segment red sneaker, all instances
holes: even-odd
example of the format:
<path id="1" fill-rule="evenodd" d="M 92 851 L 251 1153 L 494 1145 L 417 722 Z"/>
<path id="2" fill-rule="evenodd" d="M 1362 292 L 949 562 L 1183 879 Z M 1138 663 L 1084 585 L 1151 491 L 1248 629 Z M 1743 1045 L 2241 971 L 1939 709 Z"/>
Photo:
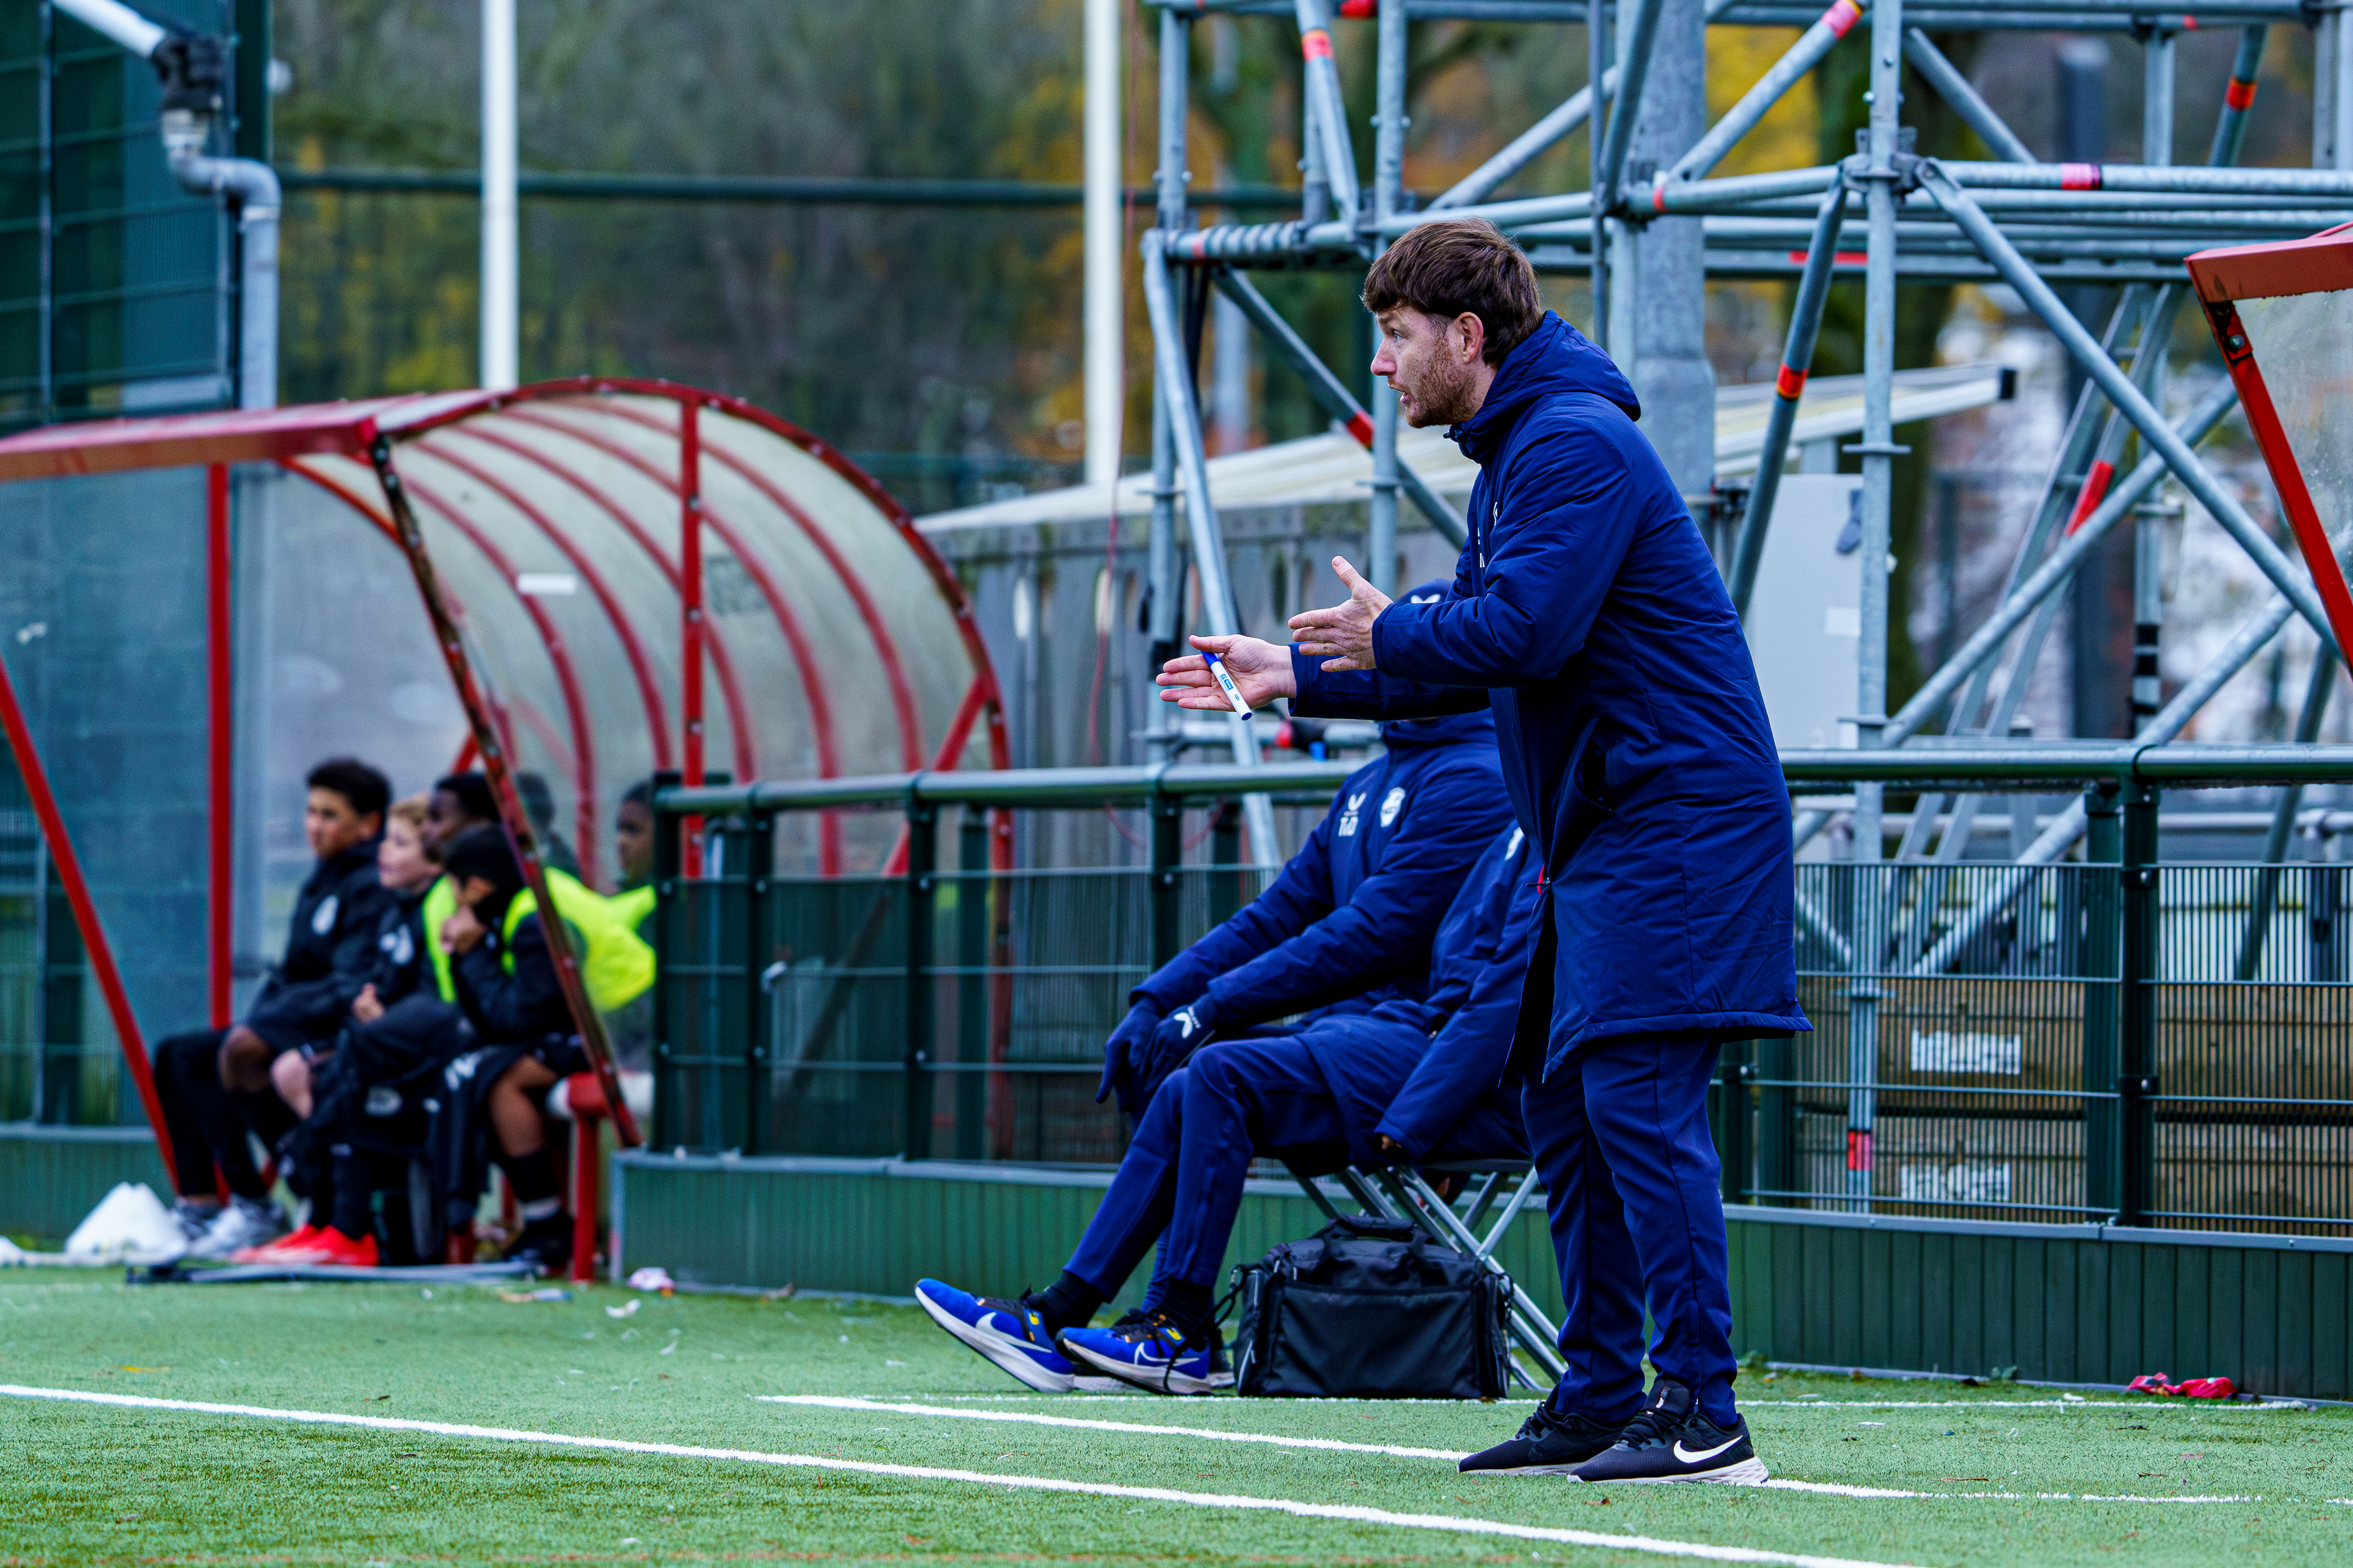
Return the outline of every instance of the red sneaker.
<path id="1" fill-rule="evenodd" d="M 306 1260 L 308 1254 L 316 1247 L 324 1228 L 306 1222 L 302 1226 L 286 1236 L 259 1246 L 239 1248 L 230 1256 L 230 1261 L 237 1264 Z"/>
<path id="2" fill-rule="evenodd" d="M 373 1233 L 355 1240 L 332 1226 L 321 1230 L 311 1262 L 356 1268 L 376 1268 L 379 1264 L 379 1253 L 376 1240 Z"/>

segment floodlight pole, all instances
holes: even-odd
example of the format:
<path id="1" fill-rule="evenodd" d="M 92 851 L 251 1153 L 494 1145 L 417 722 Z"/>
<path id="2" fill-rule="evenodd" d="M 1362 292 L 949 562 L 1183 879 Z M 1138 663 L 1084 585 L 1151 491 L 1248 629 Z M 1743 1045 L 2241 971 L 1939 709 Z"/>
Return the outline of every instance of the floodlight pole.
<path id="1" fill-rule="evenodd" d="M 519 249 L 517 193 L 518 128 L 515 0 L 480 0 L 481 139 L 482 184 L 480 236 L 480 385 L 487 390 L 503 392 L 519 385 Z"/>
<path id="2" fill-rule="evenodd" d="M 1122 0 L 1084 0 L 1083 299 L 1085 480 L 1089 485 L 1113 485 L 1119 480 L 1125 411 L 1124 278 L 1124 124 L 1122 114 Z"/>

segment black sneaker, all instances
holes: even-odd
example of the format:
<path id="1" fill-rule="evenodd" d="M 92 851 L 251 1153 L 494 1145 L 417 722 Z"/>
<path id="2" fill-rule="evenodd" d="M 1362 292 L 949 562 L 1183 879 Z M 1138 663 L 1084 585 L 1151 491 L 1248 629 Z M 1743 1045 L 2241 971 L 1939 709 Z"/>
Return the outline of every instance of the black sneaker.
<path id="1" fill-rule="evenodd" d="M 1578 1414 L 1556 1414 L 1548 1400 L 1524 1422 L 1514 1438 L 1462 1458 L 1458 1465 L 1460 1472 L 1498 1475 L 1573 1475 L 1581 1464 L 1606 1451 L 1619 1438 L 1622 1426 L 1595 1422 Z"/>
<path id="2" fill-rule="evenodd" d="M 1754 1485 L 1767 1479 L 1767 1468 L 1757 1458 L 1745 1421 L 1737 1417 L 1731 1429 L 1720 1429 L 1696 1410 L 1691 1391 L 1674 1381 L 1661 1376 L 1654 1381 L 1650 1402 L 1607 1450 L 1575 1469 L 1579 1479 L 1591 1483 L 1704 1482 Z"/>
<path id="3" fill-rule="evenodd" d="M 570 1267 L 573 1256 L 572 1237 L 573 1221 L 569 1215 L 561 1213 L 545 1219 L 528 1221 L 519 1239 L 502 1254 L 505 1261 L 529 1263 L 542 1278 L 557 1278 Z"/>

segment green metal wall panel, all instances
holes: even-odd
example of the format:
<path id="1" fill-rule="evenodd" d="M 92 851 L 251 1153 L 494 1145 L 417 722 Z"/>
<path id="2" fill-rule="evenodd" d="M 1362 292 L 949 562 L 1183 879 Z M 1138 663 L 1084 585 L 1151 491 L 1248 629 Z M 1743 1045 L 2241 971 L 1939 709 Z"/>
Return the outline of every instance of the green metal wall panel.
<path id="1" fill-rule="evenodd" d="M 1099 1203 L 1108 1174 L 807 1157 L 728 1160 L 630 1154 L 617 1159 L 625 1268 L 658 1263 L 681 1280 L 774 1289 L 791 1282 L 804 1288 L 904 1297 L 927 1274 L 994 1293 L 1050 1283 Z M 1324 1222 L 1306 1198 L 1279 1183 L 1253 1182 L 1247 1190 L 1226 1262 L 1254 1260 L 1277 1243 L 1310 1235 Z M 1498 1257 L 1548 1314 L 1558 1314 L 1559 1292 L 1541 1214 L 1524 1214 Z M 1150 1273 L 1147 1259 L 1114 1305 L 1133 1305 Z"/>
<path id="2" fill-rule="evenodd" d="M 2118 1384 L 2143 1372 L 2224 1375 L 2260 1394 L 2353 1399 L 2353 1321 L 2348 1321 L 2353 1241 L 1910 1219 L 1738 1207 L 1728 1209 L 1735 1351 L 1786 1363 L 1981 1375 L 2011 1365 L 2028 1381 Z M 687 1281 L 904 1295 L 927 1273 L 989 1291 L 1013 1291 L 1053 1279 L 1108 1183 L 1103 1173 L 878 1161 L 673 1159 L 633 1153 L 617 1159 L 627 1267 L 659 1263 Z M 1322 1217 L 1304 1198 L 1273 1182 L 1250 1184 L 1227 1260 L 1254 1259 L 1275 1243 L 1313 1233 Z M 1560 1302 L 1543 1215 L 1530 1212 L 1518 1222 L 1498 1257 L 1549 1315 Z M 1150 1270 L 1145 1265 L 1116 1304 L 1132 1304 Z"/>
<path id="3" fill-rule="evenodd" d="M 174 1194 L 150 1132 L 143 1128 L 34 1126 L 0 1123 L 0 1233 L 34 1237 L 48 1242 L 59 1242 L 118 1182 L 145 1183 L 168 1203 Z"/>

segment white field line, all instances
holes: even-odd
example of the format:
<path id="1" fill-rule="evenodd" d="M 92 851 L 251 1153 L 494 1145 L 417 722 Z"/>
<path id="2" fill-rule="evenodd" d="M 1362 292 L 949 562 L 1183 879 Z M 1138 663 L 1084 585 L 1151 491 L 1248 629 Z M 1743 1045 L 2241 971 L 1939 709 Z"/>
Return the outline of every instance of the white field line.
<path id="1" fill-rule="evenodd" d="M 1741 1399 L 1742 1411 L 1830 1409 L 2032 1409 L 2168 1411 L 2194 1414 L 2310 1411 L 2314 1407 L 2294 1398 L 2256 1402 L 2220 1401 L 2055 1398 L 2030 1400 L 1961 1399 L 1939 1401 L 1836 1401 L 1811 1399 Z M 927 1398 L 963 1403 L 1051 1403 L 1074 1406 L 1107 1403 L 1167 1404 L 1167 1396 L 1155 1394 L 929 1394 Z M 1344 1405 L 1353 1406 L 1461 1405 L 1460 1399 L 1285 1398 L 1285 1405 Z M 1499 1400 L 1497 1407 L 1507 1410 L 1520 1404 L 1532 1407 L 1538 1402 L 1531 1398 Z M 898 1393 L 854 1396 L 886 1401 L 911 1397 Z"/>
<path id="2" fill-rule="evenodd" d="M 758 1395 L 761 1402 L 856 1411 L 880 1412 L 1135 1434 L 1182 1436 L 1294 1448 L 1385 1455 L 1391 1457 L 1456 1461 L 1464 1456 L 1458 1451 L 1163 1425 L 1067 1417 L 1031 1413 L 972 1409 L 910 1403 L 885 1403 L 857 1397 L 821 1395 Z"/>
<path id="3" fill-rule="evenodd" d="M 1781 1564 L 1793 1568 L 1906 1568 L 1902 1564 L 1504 1522 L 1453 1516 L 1401 1513 L 1360 1506 L 1316 1503 L 1281 1499 L 1186 1492 L 1174 1489 L 666 1443 L 635 1441 L 404 1418 L 363 1415 L 0 1384 L 0 1396 L 109 1406 L 238 1416 L 312 1425 L 358 1427 L 565 1447 L 711 1459 L 1173 1504 L 1217 1510 L 1277 1512 L 1295 1517 L 1517 1539 L 1715 1562 Z"/>
<path id="4" fill-rule="evenodd" d="M 1153 1423 L 1121 1422 L 998 1410 L 981 1410 L 855 1396 L 813 1395 L 754 1395 L 757 1402 L 865 1413 L 892 1414 L 1209 1440 L 1292 1448 L 1374 1454 L 1398 1458 L 1458 1461 L 1465 1456 L 1458 1451 L 1242 1432 Z M 2168 1496 L 1995 1492 L 1946 1493 L 1773 1478 L 1762 1483 L 1765 1488 L 1859 1499 L 2058 1500 L 2094 1502 L 2158 1502 L 2233 1503 L 2264 1500 L 2251 1496 Z"/>

